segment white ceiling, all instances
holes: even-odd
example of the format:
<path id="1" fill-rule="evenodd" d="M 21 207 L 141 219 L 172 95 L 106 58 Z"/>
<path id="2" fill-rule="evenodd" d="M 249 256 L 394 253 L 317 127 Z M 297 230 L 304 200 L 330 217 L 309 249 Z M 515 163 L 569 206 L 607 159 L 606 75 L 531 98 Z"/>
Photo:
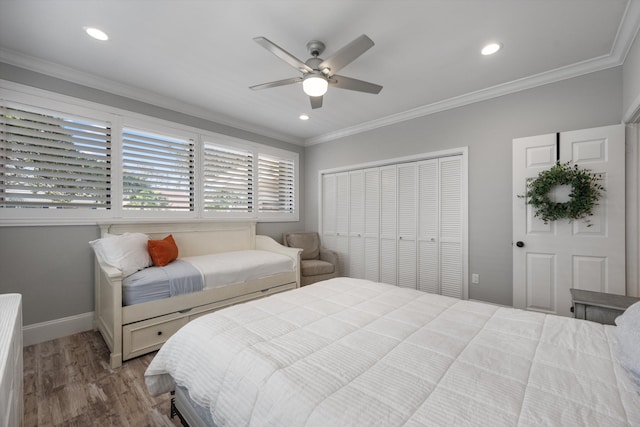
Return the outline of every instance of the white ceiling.
<path id="1" fill-rule="evenodd" d="M 0 61 L 19 66 L 294 143 L 308 145 L 487 98 L 621 64 L 640 25 L 640 0 L 297 0 L 101 0 L 0 0 Z M 304 45 L 313 38 L 326 43 L 325 58 L 363 33 L 368 35 L 376 45 L 339 73 L 385 86 L 378 96 L 329 87 L 322 109 L 312 110 L 300 84 L 252 92 L 248 86 L 296 76 L 300 73 L 255 43 L 252 39 L 262 35 L 304 61 L 309 56 Z M 82 27 L 95 26 L 109 33 L 110 41 L 100 42 L 87 37 Z M 493 57 L 483 57 L 478 51 L 488 41 L 499 41 L 505 48 Z M 312 118 L 304 123 L 297 117 L 304 112 Z"/>

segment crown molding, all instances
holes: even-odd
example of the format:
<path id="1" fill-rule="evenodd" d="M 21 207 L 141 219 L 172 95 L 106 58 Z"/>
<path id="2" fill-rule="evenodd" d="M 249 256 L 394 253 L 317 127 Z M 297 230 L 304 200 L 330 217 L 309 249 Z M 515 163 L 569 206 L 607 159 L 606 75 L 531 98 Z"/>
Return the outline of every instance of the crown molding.
<path id="1" fill-rule="evenodd" d="M 608 55 L 596 59 L 538 74 L 462 95 L 419 107 L 336 131 L 310 138 L 305 140 L 305 146 L 311 146 L 387 126 L 452 109 L 487 100 L 563 80 L 621 65 L 618 61 L 611 61 L 612 56 Z"/>
<path id="2" fill-rule="evenodd" d="M 305 143 L 302 139 L 261 127 L 248 124 L 220 114 L 215 114 L 208 110 L 152 92 L 104 78 L 58 64 L 3 48 L 0 48 L 0 61 L 5 63 L 56 78 L 127 98 L 198 118 L 229 127 L 300 146 Z"/>

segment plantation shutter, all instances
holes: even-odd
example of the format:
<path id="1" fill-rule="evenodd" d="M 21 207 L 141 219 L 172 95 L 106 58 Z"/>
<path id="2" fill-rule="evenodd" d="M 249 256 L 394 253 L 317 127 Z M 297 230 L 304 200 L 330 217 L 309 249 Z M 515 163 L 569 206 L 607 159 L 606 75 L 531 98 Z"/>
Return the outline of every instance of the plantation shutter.
<path id="1" fill-rule="evenodd" d="M 34 110 L 29 107 L 0 105 L 0 208 L 109 209 L 111 197 L 110 181 L 111 169 L 111 123 L 79 118 L 57 112 L 43 112 Z"/>
<path id="2" fill-rule="evenodd" d="M 204 210 L 211 212 L 224 212 L 249 213 L 253 211 L 254 198 L 253 155 L 251 151 L 227 147 L 218 146 L 205 142 L 203 158 L 203 177 L 204 185 L 203 196 Z"/>
<path id="3" fill-rule="evenodd" d="M 280 158 L 260 153 L 258 156 L 258 182 L 259 186 L 258 195 L 258 209 L 260 213 L 295 213 L 295 174 L 294 161 L 289 159 Z"/>
<path id="4" fill-rule="evenodd" d="M 185 211 L 192 211 L 194 207 L 194 141 L 159 135 L 133 129 L 124 128 L 123 133 L 123 209 L 128 210 Z"/>

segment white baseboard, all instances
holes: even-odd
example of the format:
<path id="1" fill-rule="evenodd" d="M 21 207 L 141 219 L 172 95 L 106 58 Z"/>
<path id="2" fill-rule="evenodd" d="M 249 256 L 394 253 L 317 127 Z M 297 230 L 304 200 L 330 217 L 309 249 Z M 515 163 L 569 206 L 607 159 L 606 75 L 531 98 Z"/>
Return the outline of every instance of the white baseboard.
<path id="1" fill-rule="evenodd" d="M 27 346 L 63 337 L 77 333 L 93 329 L 94 321 L 94 312 L 90 312 L 81 314 L 30 325 L 24 326 L 22 330 L 23 332 L 23 345 Z"/>

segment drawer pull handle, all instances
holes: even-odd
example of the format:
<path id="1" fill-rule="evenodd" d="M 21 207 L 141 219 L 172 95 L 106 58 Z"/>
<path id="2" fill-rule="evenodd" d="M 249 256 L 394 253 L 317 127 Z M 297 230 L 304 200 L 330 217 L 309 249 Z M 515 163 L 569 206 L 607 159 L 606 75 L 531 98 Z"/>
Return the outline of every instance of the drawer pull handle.
<path id="1" fill-rule="evenodd" d="M 262 293 L 265 293 L 270 291 L 270 288 L 268 289 L 261 290 Z"/>
<path id="2" fill-rule="evenodd" d="M 162 331 L 158 331 L 157 334 L 158 336 L 162 335 Z"/>

